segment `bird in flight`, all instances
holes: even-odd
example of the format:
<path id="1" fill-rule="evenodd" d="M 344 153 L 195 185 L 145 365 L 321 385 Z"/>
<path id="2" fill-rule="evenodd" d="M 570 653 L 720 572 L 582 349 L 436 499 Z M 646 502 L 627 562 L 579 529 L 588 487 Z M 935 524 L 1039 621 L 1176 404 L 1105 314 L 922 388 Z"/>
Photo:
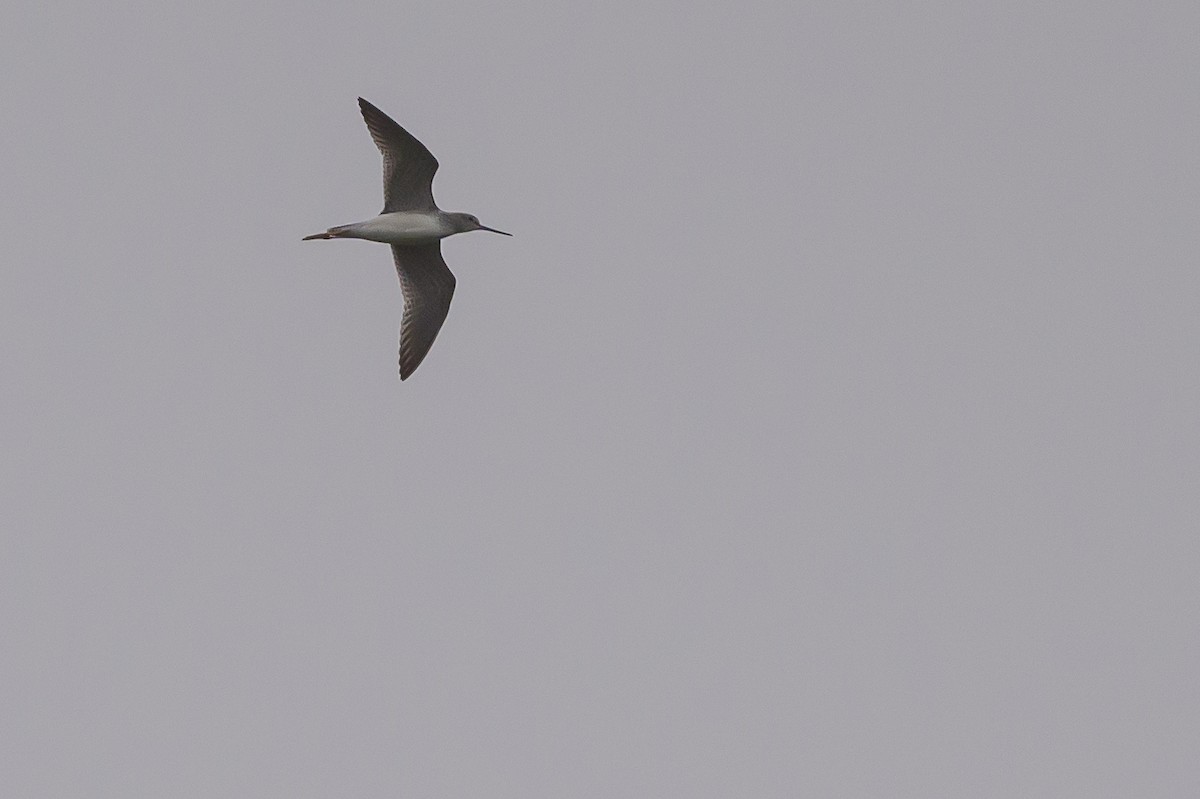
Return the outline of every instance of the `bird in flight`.
<path id="1" fill-rule="evenodd" d="M 404 380 L 411 376 L 429 351 L 448 313 L 456 281 L 441 255 L 440 240 L 456 233 L 483 230 L 508 236 L 513 235 L 482 225 L 473 214 L 440 211 L 433 199 L 432 182 L 439 163 L 425 146 L 392 119 L 366 100 L 358 98 L 360 110 L 370 132 L 383 157 L 384 207 L 379 215 L 366 221 L 334 227 L 302 240 L 354 238 L 390 244 L 404 297 L 404 310 L 400 329 L 399 358 L 400 379 Z"/>

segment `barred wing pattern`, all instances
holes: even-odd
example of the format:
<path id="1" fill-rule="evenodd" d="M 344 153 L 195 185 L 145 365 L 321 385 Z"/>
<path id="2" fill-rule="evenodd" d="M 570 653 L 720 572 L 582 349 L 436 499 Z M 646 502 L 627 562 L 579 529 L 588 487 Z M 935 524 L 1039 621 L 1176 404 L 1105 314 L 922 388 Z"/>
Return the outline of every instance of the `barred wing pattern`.
<path id="1" fill-rule="evenodd" d="M 383 157 L 384 189 L 385 204 L 382 213 L 401 211 L 423 211 L 436 209 L 432 192 L 432 182 L 439 165 L 436 159 L 425 146 L 386 114 L 364 99 L 358 98 L 360 109 L 372 137 Z"/>
<path id="2" fill-rule="evenodd" d="M 441 255 L 440 242 L 411 246 L 391 245 L 404 299 L 404 311 L 400 331 L 399 357 L 400 377 L 405 380 L 416 370 L 430 349 L 448 313 L 456 282 Z"/>

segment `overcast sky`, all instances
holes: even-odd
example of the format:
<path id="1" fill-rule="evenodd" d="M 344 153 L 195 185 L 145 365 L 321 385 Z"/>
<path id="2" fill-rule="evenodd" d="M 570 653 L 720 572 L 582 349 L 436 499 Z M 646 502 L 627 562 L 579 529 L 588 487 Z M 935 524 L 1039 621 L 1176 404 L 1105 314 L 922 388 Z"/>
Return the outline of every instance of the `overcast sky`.
<path id="1" fill-rule="evenodd" d="M 1200 6 L 1194 2 L 454 3 L 17 3 L 0 10 L 0 543 L 0 795 L 8 797 L 448 797 L 598 799 L 773 797 L 1192 797 L 1200 795 L 1200 224 Z M 379 212 L 381 161 L 355 106 L 359 94 L 394 116 L 439 157 L 438 203 L 516 235 L 464 234 L 442 246 L 459 288 L 441 335 L 415 377 L 401 384 L 395 367 L 401 296 L 387 246 L 300 237 Z"/>

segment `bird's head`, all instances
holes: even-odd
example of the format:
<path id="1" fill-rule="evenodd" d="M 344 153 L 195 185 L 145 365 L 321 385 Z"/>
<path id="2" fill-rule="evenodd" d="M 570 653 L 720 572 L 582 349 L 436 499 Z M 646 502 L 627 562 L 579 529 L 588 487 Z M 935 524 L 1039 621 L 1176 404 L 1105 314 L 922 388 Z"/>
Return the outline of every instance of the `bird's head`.
<path id="1" fill-rule="evenodd" d="M 477 217 L 473 215 L 465 213 L 453 213 L 449 215 L 452 219 L 457 232 L 467 232 L 477 230 L 482 230 L 509 236 L 513 235 L 512 234 L 482 225 Z"/>

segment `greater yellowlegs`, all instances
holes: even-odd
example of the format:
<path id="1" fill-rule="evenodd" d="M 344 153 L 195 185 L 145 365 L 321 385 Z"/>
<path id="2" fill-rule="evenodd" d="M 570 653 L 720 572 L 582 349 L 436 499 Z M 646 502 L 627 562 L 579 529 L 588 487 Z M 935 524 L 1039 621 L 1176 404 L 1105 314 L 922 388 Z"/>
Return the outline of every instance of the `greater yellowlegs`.
<path id="1" fill-rule="evenodd" d="M 439 164 L 428 149 L 392 119 L 366 100 L 359 98 L 358 102 L 365 122 L 383 157 L 385 203 L 381 214 L 367 221 L 334 227 L 303 239 L 355 238 L 390 244 L 404 297 L 404 308 L 400 332 L 399 355 L 400 378 L 404 381 L 415 371 L 431 347 L 448 313 L 456 282 L 441 255 L 440 240 L 457 233 L 479 230 L 511 235 L 482 225 L 473 214 L 440 211 L 433 200 L 432 183 Z"/>

